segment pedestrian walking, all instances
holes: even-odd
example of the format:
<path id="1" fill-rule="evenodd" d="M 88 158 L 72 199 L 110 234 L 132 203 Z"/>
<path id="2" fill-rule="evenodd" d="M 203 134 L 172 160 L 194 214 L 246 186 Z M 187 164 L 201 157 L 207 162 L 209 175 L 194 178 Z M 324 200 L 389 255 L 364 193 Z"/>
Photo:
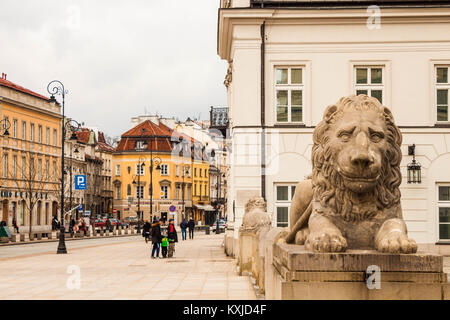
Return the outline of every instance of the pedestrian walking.
<path id="1" fill-rule="evenodd" d="M 82 231 L 85 237 L 86 235 L 86 224 L 84 220 L 82 220 L 81 223 L 81 233 Z"/>
<path id="2" fill-rule="evenodd" d="M 161 246 L 162 254 L 163 258 L 166 258 L 167 256 L 168 246 L 169 244 L 168 239 L 166 234 L 164 234 L 161 242 Z"/>
<path id="3" fill-rule="evenodd" d="M 148 243 L 148 239 L 149 241 L 151 227 L 152 227 L 148 220 L 147 219 L 143 227 L 143 237 L 145 238 L 145 242 Z"/>
<path id="4" fill-rule="evenodd" d="M 52 221 L 52 230 L 54 231 L 58 229 L 58 221 L 56 217 L 57 216 L 53 216 Z"/>
<path id="5" fill-rule="evenodd" d="M 194 237 L 194 235 L 195 223 L 193 219 L 190 219 L 188 223 L 189 233 L 189 239 L 193 239 Z"/>
<path id="6" fill-rule="evenodd" d="M 180 225 L 181 230 L 182 234 L 182 240 L 186 240 L 186 229 L 188 228 L 188 224 L 184 218 Z"/>
<path id="7" fill-rule="evenodd" d="M 106 219 L 105 227 L 106 225 L 106 230 L 111 231 L 113 231 L 112 225 L 110 220 L 109 217 Z"/>
<path id="8" fill-rule="evenodd" d="M 175 251 L 175 243 L 178 242 L 178 239 L 176 230 L 173 219 L 170 219 L 167 231 L 167 235 L 169 244 L 168 249 L 168 258 L 172 258 Z"/>
<path id="9" fill-rule="evenodd" d="M 72 238 L 74 235 L 74 230 L 76 223 L 74 218 L 71 218 L 69 226 L 69 231 Z"/>
<path id="10" fill-rule="evenodd" d="M 14 216 L 13 219 L 12 223 L 16 233 L 20 232 L 19 231 L 19 227 L 18 229 L 16 218 Z"/>
<path id="11" fill-rule="evenodd" d="M 151 232 L 153 248 L 152 249 L 152 258 L 159 258 L 160 245 L 161 241 L 162 238 L 161 233 L 160 223 L 157 217 L 155 217 L 152 226 Z M 155 257 L 155 253 L 156 253 L 156 257 Z"/>

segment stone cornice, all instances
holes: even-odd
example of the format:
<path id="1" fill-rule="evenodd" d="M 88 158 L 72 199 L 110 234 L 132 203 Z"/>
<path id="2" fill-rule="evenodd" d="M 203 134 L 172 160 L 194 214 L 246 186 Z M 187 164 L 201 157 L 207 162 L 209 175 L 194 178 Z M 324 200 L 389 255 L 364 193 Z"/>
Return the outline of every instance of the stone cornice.
<path id="1" fill-rule="evenodd" d="M 233 29 L 235 25 L 259 25 L 265 22 L 267 26 L 274 25 L 310 25 L 314 24 L 318 25 L 331 24 L 366 24 L 369 15 L 366 7 L 362 9 L 335 8 L 324 10 L 301 8 L 281 9 L 271 8 L 265 9 L 241 8 L 219 9 L 218 20 L 217 53 L 223 59 L 230 61 L 231 46 L 233 41 Z M 381 13 L 381 18 L 383 23 L 397 24 L 426 23 L 448 23 L 450 16 L 450 8 L 414 8 L 382 8 Z M 253 40 L 260 40 L 259 32 L 256 32 Z"/>

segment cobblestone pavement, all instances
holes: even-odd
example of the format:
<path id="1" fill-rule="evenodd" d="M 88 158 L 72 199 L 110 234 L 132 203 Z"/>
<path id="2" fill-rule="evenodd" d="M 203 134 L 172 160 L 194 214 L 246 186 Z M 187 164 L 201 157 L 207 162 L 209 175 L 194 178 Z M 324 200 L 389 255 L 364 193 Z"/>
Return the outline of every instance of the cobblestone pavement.
<path id="1" fill-rule="evenodd" d="M 181 241 L 177 244 L 174 257 L 170 259 L 151 259 L 151 244 L 146 244 L 141 237 L 132 237 L 70 241 L 66 242 L 68 255 L 56 255 L 57 242 L 5 247 L 0 248 L 0 299 L 163 299 L 196 299 L 215 300 L 234 299 L 243 300 L 256 298 L 249 277 L 237 276 L 235 260 L 225 256 L 222 245 L 223 235 L 210 235 L 198 234 L 194 240 Z M 80 275 L 79 289 L 77 289 L 77 269 Z"/>

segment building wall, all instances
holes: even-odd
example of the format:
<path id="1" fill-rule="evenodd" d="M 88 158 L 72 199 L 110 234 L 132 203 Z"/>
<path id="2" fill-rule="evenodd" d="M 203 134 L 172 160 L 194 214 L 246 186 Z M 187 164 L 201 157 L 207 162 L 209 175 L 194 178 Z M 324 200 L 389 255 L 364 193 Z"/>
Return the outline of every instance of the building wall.
<path id="1" fill-rule="evenodd" d="M 266 156 L 267 160 L 266 195 L 275 225 L 276 219 L 275 186 L 279 184 L 294 184 L 311 173 L 311 163 L 312 131 L 320 120 L 326 107 L 336 102 L 341 97 L 354 93 L 354 65 L 383 65 L 385 78 L 383 103 L 391 109 L 397 124 L 403 133 L 402 160 L 401 169 L 404 181 L 401 186 L 403 211 L 410 235 L 420 243 L 435 243 L 438 239 L 436 201 L 437 183 L 449 183 L 450 179 L 445 168 L 450 166 L 450 133 L 448 127 L 436 127 L 436 116 L 434 78 L 434 64 L 450 64 L 450 47 L 448 36 L 450 30 L 449 9 L 435 9 L 383 9 L 380 29 L 369 29 L 366 24 L 368 16 L 365 10 L 328 10 L 324 11 L 308 10 L 262 10 L 250 17 L 244 15 L 253 10 L 237 10 L 223 12 L 219 19 L 219 54 L 233 63 L 233 80 L 228 89 L 233 144 L 232 148 L 229 193 L 228 202 L 235 201 L 236 224 L 240 225 L 246 200 L 253 195 L 261 195 L 260 142 L 260 95 L 261 46 L 260 27 L 264 17 L 271 17 L 266 21 L 265 90 Z M 304 68 L 303 121 L 301 125 L 280 125 L 276 121 L 275 70 L 276 66 L 300 66 Z M 416 158 L 422 165 L 422 184 L 410 185 L 406 183 L 406 164 L 412 160 L 407 154 L 407 145 L 416 144 Z M 233 215 L 233 205 L 228 206 L 228 216 Z"/>
<path id="2" fill-rule="evenodd" d="M 31 223 L 33 231 L 47 231 L 51 229 L 51 223 L 52 215 L 57 213 L 58 190 L 57 181 L 54 177 L 54 172 L 60 172 L 61 137 L 60 132 L 61 119 L 59 106 L 41 99 L 0 86 L 0 116 L 2 120 L 7 117 L 11 125 L 9 130 L 10 136 L 0 136 L 1 145 L 0 150 L 1 171 L 0 176 L 1 187 L 0 204 L 0 219 L 6 218 L 7 225 L 11 227 L 14 215 L 21 232 L 30 232 L 30 219 L 29 212 L 31 208 L 33 213 Z M 25 159 L 25 166 L 26 172 L 23 180 L 21 172 L 23 156 Z M 30 172 L 30 156 L 34 157 L 34 171 Z M 30 140 L 31 124 L 34 123 L 34 140 Z M 27 192 L 32 191 L 35 200 L 30 201 Z M 24 121 L 26 125 L 26 134 L 23 138 L 22 125 Z M 48 127 L 50 133 L 48 142 L 46 131 Z M 42 129 L 39 143 L 39 131 L 40 125 Z M 45 166 L 48 160 L 49 166 L 48 173 Z M 17 161 L 14 169 L 14 160 L 16 156 Z M 5 157 L 7 157 L 7 166 L 5 166 Z M 55 140 L 53 130 L 56 130 Z M 16 121 L 16 129 L 13 128 Z M 33 179 L 38 181 L 33 183 Z M 16 176 L 13 175 L 16 170 Z"/>
<path id="3" fill-rule="evenodd" d="M 135 153 L 113 153 L 113 174 L 114 194 L 114 208 L 120 210 L 121 218 L 129 216 L 136 216 L 138 209 L 138 203 L 136 195 L 136 189 L 138 180 L 136 174 L 136 165 L 141 157 L 145 158 L 145 163 L 144 174 L 140 176 L 140 183 L 144 188 L 144 197 L 140 201 L 140 207 L 144 214 L 144 220 L 150 219 L 150 195 L 149 191 L 150 179 L 150 153 L 146 153 L 140 152 L 139 154 Z M 176 185 L 181 185 L 183 178 L 181 174 L 181 166 L 191 166 L 191 158 L 172 157 L 169 153 L 153 152 L 153 158 L 159 157 L 161 160 L 160 166 L 164 165 L 168 165 L 168 175 L 162 175 L 160 170 L 156 170 L 156 162 L 153 171 L 153 216 L 161 217 L 161 212 L 168 212 L 168 218 L 175 218 L 177 223 L 183 210 L 181 189 L 178 193 L 178 197 L 176 197 Z M 187 185 L 192 185 L 192 175 L 190 176 L 185 176 L 184 183 L 186 184 L 185 195 L 185 208 L 192 208 L 192 190 L 189 195 Z M 162 186 L 169 186 L 168 198 L 164 199 L 160 194 Z M 171 204 L 176 206 L 176 215 L 170 214 L 169 208 Z M 131 195 L 127 195 L 127 186 L 131 185 Z M 118 197 L 116 185 L 120 185 L 120 193 Z M 178 176 L 176 173 L 176 165 L 180 166 Z M 120 174 L 115 170 L 118 164 L 120 167 Z M 133 198 L 129 205 L 129 197 Z M 134 179 L 137 184 L 132 184 Z"/>

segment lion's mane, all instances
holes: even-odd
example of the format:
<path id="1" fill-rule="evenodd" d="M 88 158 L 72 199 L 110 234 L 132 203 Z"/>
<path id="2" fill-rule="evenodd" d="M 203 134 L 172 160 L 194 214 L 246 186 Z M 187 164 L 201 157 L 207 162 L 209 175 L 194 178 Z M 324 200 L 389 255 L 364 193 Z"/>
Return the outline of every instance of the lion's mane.
<path id="1" fill-rule="evenodd" d="M 400 148 L 402 141 L 402 134 L 394 122 L 392 114 L 388 108 L 382 106 L 377 99 L 364 95 L 354 96 L 341 98 L 335 105 L 328 107 L 322 120 L 315 129 L 313 136 L 314 145 L 312 151 L 312 161 L 313 169 L 312 178 L 314 198 L 320 201 L 322 207 L 329 207 L 337 214 L 341 215 L 346 221 L 360 221 L 368 219 L 384 208 L 390 208 L 400 202 L 400 195 L 399 186 L 401 182 L 400 162 L 402 156 Z M 385 122 L 387 127 L 386 138 L 389 145 L 388 149 L 384 156 L 380 176 L 377 182 L 372 199 L 376 198 L 376 206 L 354 206 L 354 193 L 345 187 L 343 179 L 337 170 L 332 149 L 330 147 L 328 129 L 347 111 L 363 111 L 376 110 Z"/>

